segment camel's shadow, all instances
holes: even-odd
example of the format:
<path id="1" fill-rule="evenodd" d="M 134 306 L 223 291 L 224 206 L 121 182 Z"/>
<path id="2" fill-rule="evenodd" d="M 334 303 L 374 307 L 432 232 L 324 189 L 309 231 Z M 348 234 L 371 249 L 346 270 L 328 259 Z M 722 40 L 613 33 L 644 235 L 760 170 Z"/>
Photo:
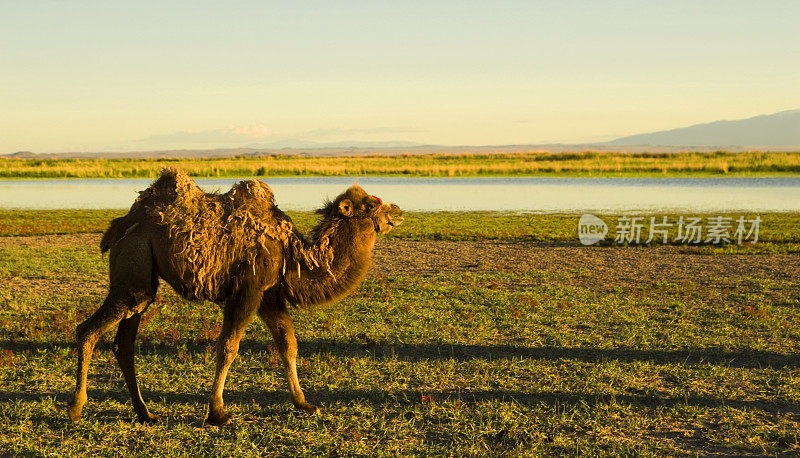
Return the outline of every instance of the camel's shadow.
<path id="1" fill-rule="evenodd" d="M 712 364 L 740 368 L 770 368 L 774 369 L 800 367 L 800 354 L 787 354 L 757 350 L 741 350 L 733 351 L 710 348 L 689 348 L 673 350 L 644 350 L 629 348 L 592 348 L 544 346 L 536 347 L 505 345 L 482 345 L 435 343 L 409 344 L 340 341 L 319 339 L 298 342 L 300 353 L 304 358 L 317 354 L 328 354 L 336 356 L 367 357 L 378 359 L 394 358 L 407 361 L 418 361 L 452 359 L 459 361 L 478 359 L 499 359 L 574 360 L 593 363 L 607 361 L 634 362 L 651 362 L 657 364 L 676 364 L 687 365 Z M 180 351 L 177 346 L 154 343 L 143 343 L 137 346 L 138 355 L 169 355 L 188 350 L 192 353 L 205 352 L 211 342 L 187 341 Z M 73 347 L 75 343 L 63 341 L 50 342 L 18 341 L 1 341 L 0 349 L 10 349 L 16 352 L 34 352 L 56 348 Z M 240 353 L 268 351 L 270 340 L 243 339 L 240 346 Z"/>
<path id="2" fill-rule="evenodd" d="M 368 355 L 375 358 L 394 358 L 410 361 L 449 359 L 460 361 L 476 359 L 495 359 L 576 360 L 584 362 L 618 361 L 623 362 L 645 361 L 660 364 L 722 364 L 728 367 L 753 368 L 770 368 L 800 367 L 800 355 L 788 355 L 757 350 L 726 351 L 709 348 L 692 348 L 677 350 L 643 350 L 628 348 L 613 348 L 609 349 L 543 346 L 535 347 L 504 345 L 480 345 L 437 343 L 415 344 L 371 343 L 352 343 L 324 340 L 299 342 L 301 354 L 330 354 L 339 356 L 358 355 Z M 265 344 L 252 342 L 254 350 Z"/>

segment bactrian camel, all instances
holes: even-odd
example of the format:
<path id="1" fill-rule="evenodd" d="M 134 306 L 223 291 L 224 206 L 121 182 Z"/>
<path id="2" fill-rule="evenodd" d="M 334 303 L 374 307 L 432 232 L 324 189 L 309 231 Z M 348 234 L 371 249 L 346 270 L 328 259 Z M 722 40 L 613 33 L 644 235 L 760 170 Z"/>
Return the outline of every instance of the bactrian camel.
<path id="1" fill-rule="evenodd" d="M 386 233 L 403 221 L 401 208 L 368 194 L 356 184 L 318 210 L 322 219 L 306 238 L 297 230 L 289 217 L 277 208 L 270 187 L 258 180 L 241 181 L 225 194 L 205 194 L 184 172 L 166 168 L 157 180 L 137 198 L 127 215 L 112 221 L 100 244 L 102 252 L 110 251 L 110 282 L 108 294 L 102 306 L 76 328 L 78 359 L 74 397 L 68 407 L 69 418 L 77 422 L 87 398 L 87 374 L 95 345 L 104 333 L 118 324 L 113 350 L 131 396 L 133 407 L 140 421 L 151 422 L 157 419 L 147 408 L 139 391 L 134 363 L 134 342 L 142 315 L 155 300 L 160 278 L 186 299 L 212 301 L 223 309 L 223 322 L 216 346 L 216 370 L 211 391 L 206 423 L 222 426 L 232 419 L 223 406 L 223 389 L 230 365 L 237 355 L 240 341 L 249 323 L 258 315 L 269 329 L 284 365 L 292 403 L 303 412 L 316 413 L 319 409 L 306 401 L 299 382 L 296 368 L 297 344 L 289 311 L 293 307 L 301 308 L 331 303 L 353 291 L 366 275 L 377 234 Z"/>

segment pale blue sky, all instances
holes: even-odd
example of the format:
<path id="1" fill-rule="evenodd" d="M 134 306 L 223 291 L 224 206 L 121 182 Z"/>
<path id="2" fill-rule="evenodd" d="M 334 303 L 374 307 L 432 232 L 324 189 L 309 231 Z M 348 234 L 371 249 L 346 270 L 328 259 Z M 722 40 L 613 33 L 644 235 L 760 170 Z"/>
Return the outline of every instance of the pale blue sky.
<path id="1" fill-rule="evenodd" d="M 800 107 L 800 1 L 645 1 L 355 2 L 298 2 L 291 5 L 267 2 L 57 2 L 0 0 L 0 152 L 130 150 L 232 146 L 268 142 L 290 137 L 314 141 L 374 141 L 401 140 L 438 144 L 495 144 L 591 141 L 721 119 L 735 119 Z"/>

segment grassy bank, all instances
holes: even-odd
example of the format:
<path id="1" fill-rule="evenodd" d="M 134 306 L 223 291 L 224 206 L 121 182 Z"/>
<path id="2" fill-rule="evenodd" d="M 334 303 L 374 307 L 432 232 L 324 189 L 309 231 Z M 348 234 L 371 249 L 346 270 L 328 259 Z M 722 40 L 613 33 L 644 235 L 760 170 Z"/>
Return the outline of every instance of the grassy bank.
<path id="1" fill-rule="evenodd" d="M 341 157 L 310 157 L 283 155 L 268 155 L 261 157 L 245 157 L 194 159 L 73 159 L 57 160 L 0 158 L 0 178 L 153 178 L 165 166 L 179 167 L 195 177 L 317 176 L 359 176 L 370 175 L 424 177 L 524 176 L 755 176 L 792 175 L 800 173 L 800 153 L 765 153 L 757 152 L 735 153 L 722 152 L 710 153 L 621 153 L 599 152 L 569 153 L 545 153 L 531 152 L 500 154 L 445 154 Z"/>
<path id="2" fill-rule="evenodd" d="M 393 230 L 388 236 L 424 240 L 520 240 L 561 243 L 577 243 L 578 214 L 521 214 L 501 212 L 422 212 L 418 213 L 406 213 L 406 223 Z M 0 210 L 0 236 L 13 236 L 102 232 L 107 228 L 110 220 L 125 214 L 125 210 Z M 705 246 L 704 250 L 717 253 L 774 252 L 800 251 L 800 213 L 778 213 L 710 215 L 687 214 L 683 215 L 632 213 L 644 217 L 645 227 L 642 233 L 642 242 L 647 239 L 650 216 L 656 216 L 659 222 L 663 216 L 667 216 L 669 222 L 676 223 L 679 216 L 701 216 L 706 223 L 708 217 L 721 216 L 731 217 L 731 234 L 735 231 L 736 221 L 740 216 L 750 219 L 758 216 L 762 219 L 759 235 L 759 243 L 754 246 L 732 244 L 726 247 Z M 291 212 L 287 212 L 304 233 L 314 225 L 318 217 L 311 212 Z M 619 215 L 598 215 L 610 226 L 608 239 L 613 239 Z M 677 224 L 670 229 L 669 238 L 673 241 L 677 234 Z"/>
<path id="3" fill-rule="evenodd" d="M 462 245 L 471 253 L 483 242 L 412 241 L 395 239 L 391 257 L 378 253 L 377 266 L 391 265 L 375 272 L 351 298 L 321 310 L 294 313 L 300 346 L 299 372 L 308 399 L 321 405 L 323 414 L 313 418 L 296 413 L 288 401 L 280 360 L 261 321 L 251 324 L 226 385 L 226 405 L 237 420 L 226 429 L 202 426 L 213 369 L 213 341 L 219 329 L 220 311 L 211 304 L 185 302 L 166 287 L 144 321 L 137 346 L 137 365 L 142 392 L 151 410 L 163 419 L 156 425 L 138 425 L 110 348 L 111 331 L 98 346 L 90 372 L 89 399 L 81 424 L 69 424 L 63 409 L 74 383 L 73 327 L 102 302 L 107 284 L 107 262 L 97 254 L 97 234 L 38 238 L 1 238 L 0 252 L 0 452 L 11 455 L 241 455 L 245 456 L 396 455 L 706 455 L 798 454 L 800 422 L 800 279 L 796 273 L 797 255 L 711 258 L 682 253 L 679 248 L 538 248 L 523 252 L 525 244 L 483 259 L 486 267 L 464 265 Z M 432 271 L 407 248 L 419 252 L 440 251 L 446 270 Z M 512 266 L 503 261 L 503 252 L 521 259 Z"/>

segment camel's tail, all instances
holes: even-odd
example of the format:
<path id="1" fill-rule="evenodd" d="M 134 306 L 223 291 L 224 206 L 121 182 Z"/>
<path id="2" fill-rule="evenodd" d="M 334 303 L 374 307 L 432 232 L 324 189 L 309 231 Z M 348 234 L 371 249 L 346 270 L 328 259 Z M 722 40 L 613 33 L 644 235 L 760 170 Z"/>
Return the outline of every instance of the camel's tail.
<path id="1" fill-rule="evenodd" d="M 113 219 L 108 228 L 103 235 L 100 244 L 101 253 L 105 253 L 107 251 L 131 232 L 140 224 L 137 222 L 132 224 L 127 220 L 127 216 Z"/>

